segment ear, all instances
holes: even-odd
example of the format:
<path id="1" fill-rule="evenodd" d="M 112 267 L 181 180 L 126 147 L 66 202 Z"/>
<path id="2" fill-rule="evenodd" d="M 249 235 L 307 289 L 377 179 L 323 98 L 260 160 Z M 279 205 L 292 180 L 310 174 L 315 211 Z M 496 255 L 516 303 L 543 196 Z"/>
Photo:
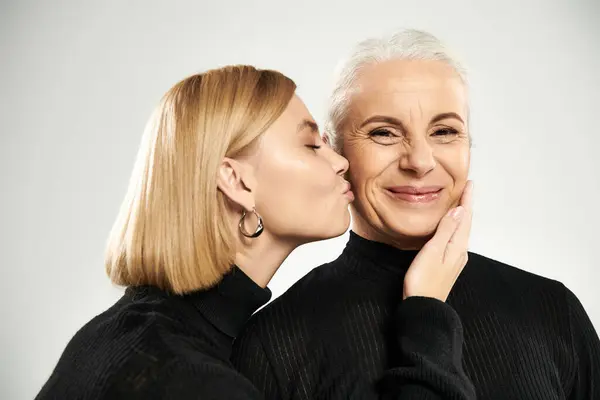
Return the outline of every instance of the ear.
<path id="1" fill-rule="evenodd" d="M 218 189 L 233 203 L 236 204 L 247 211 L 251 211 L 255 205 L 254 193 L 253 192 L 256 186 L 254 179 L 252 168 L 246 164 L 230 158 L 225 157 L 222 161 L 218 171 L 217 184 Z"/>
<path id="2" fill-rule="evenodd" d="M 328 132 L 324 132 L 322 136 L 322 139 L 324 143 L 330 146 L 331 146 L 331 144 L 329 140 L 329 137 L 327 133 Z"/>

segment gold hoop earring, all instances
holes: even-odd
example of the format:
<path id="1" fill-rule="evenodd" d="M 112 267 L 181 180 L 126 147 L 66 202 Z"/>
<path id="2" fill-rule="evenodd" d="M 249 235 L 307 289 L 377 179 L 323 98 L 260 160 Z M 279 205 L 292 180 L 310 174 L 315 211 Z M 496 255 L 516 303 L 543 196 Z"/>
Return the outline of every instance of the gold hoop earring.
<path id="1" fill-rule="evenodd" d="M 261 216 L 257 213 L 254 207 L 251 212 L 257 217 L 258 223 L 256 230 L 251 234 L 246 231 L 244 226 L 244 222 L 245 218 L 248 215 L 245 209 L 243 212 L 239 224 L 238 224 L 240 232 L 246 237 L 251 238 L 255 238 L 261 235 L 264 229 L 263 221 Z"/>

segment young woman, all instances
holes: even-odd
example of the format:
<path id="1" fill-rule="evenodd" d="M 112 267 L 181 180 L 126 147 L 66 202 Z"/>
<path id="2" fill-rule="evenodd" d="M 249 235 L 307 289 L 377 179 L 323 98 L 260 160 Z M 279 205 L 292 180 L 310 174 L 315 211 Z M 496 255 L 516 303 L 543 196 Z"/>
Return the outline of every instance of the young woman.
<path id="1" fill-rule="evenodd" d="M 107 272 L 113 282 L 126 287 L 125 295 L 113 306 L 86 324 L 71 340 L 37 399 L 259 399 L 263 395 L 233 367 L 229 360 L 232 342 L 252 313 L 269 300 L 271 292 L 265 287 L 287 256 L 301 244 L 337 236 L 346 232 L 350 221 L 348 206 L 354 196 L 344 176 L 349 163 L 323 143 L 316 124 L 301 100 L 295 94 L 295 83 L 280 73 L 246 66 L 232 66 L 197 74 L 178 83 L 166 93 L 147 125 L 125 200 L 110 237 L 106 259 Z M 461 257 L 466 247 L 470 220 L 460 221 L 461 209 L 470 205 L 468 192 L 463 205 L 444 218 L 430 247 L 423 250 L 412 267 L 413 277 L 405 282 L 405 297 L 445 299 L 466 261 Z M 442 397 L 447 385 L 464 385 L 467 378 L 440 362 L 436 375 L 414 382 L 409 364 L 398 370 L 384 394 L 400 399 L 403 381 L 418 385 L 425 395 Z M 423 324 L 422 315 L 407 313 L 408 323 Z M 453 364 L 456 353 L 448 352 L 448 366 Z M 461 331 L 458 318 L 452 328 Z M 449 242 L 453 242 L 452 251 L 445 251 Z M 419 336 L 405 339 L 419 341 Z M 439 307 L 448 307 L 440 300 Z"/>

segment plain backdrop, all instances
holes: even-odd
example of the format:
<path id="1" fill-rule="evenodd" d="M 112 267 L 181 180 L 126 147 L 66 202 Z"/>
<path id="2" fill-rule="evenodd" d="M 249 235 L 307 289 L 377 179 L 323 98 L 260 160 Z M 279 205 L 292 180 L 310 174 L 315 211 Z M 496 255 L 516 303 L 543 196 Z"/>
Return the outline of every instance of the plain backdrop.
<path id="1" fill-rule="evenodd" d="M 472 92 L 472 131 L 474 138 L 472 176 L 476 184 L 475 218 L 470 249 L 531 272 L 562 281 L 579 296 L 596 327 L 600 329 L 600 296 L 597 291 L 600 212 L 600 118 L 600 0 L 411 1 L 294 1 L 140 1 L 54 1 L 0 1 L 0 232 L 2 276 L 0 282 L 0 399 L 32 399 L 50 374 L 67 342 L 85 322 L 111 305 L 123 292 L 111 285 L 104 272 L 103 254 L 106 238 L 123 197 L 146 119 L 166 89 L 189 74 L 226 64 L 247 63 L 280 70 L 297 81 L 299 93 L 320 123 L 323 119 L 325 101 L 337 61 L 356 41 L 400 27 L 424 28 L 439 36 L 468 62 Z M 275 297 L 314 267 L 339 255 L 348 235 L 300 248 L 287 260 L 270 285 Z"/>

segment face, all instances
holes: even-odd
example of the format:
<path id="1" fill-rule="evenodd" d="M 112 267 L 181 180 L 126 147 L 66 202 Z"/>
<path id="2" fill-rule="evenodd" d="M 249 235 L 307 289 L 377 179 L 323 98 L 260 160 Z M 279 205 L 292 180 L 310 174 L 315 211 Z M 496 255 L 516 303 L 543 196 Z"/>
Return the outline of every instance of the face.
<path id="1" fill-rule="evenodd" d="M 344 176 L 348 168 L 348 161 L 336 153 L 322 141 L 316 124 L 304 104 L 298 97 L 294 96 L 285 111 L 261 138 L 256 156 L 254 173 L 257 189 L 255 193 L 256 209 L 263 218 L 266 232 L 288 242 L 302 243 L 334 237 L 343 234 L 348 228 L 350 219 L 348 205 L 353 199 L 353 195 Z"/>
<path id="2" fill-rule="evenodd" d="M 351 99 L 348 115 L 342 125 L 343 139 L 343 153 L 350 162 L 349 178 L 357 199 L 352 206 L 355 230 L 373 239 L 389 243 L 421 243 L 433 234 L 440 220 L 450 208 L 458 204 L 467 180 L 470 158 L 470 143 L 467 128 L 468 107 L 466 90 L 458 74 L 443 62 L 395 60 L 369 66 L 362 71 L 357 80 L 358 90 Z"/>

